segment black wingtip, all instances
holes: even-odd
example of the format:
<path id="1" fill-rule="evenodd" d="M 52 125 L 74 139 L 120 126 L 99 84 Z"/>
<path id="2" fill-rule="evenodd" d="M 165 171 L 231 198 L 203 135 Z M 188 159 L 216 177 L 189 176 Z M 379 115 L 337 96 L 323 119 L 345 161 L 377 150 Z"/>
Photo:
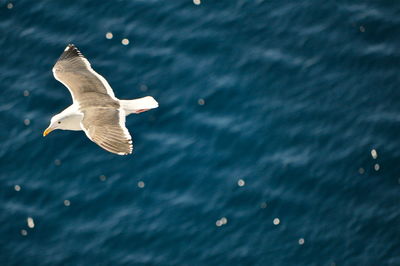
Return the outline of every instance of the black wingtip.
<path id="1" fill-rule="evenodd" d="M 63 53 L 60 57 L 59 60 L 64 60 L 69 59 L 75 57 L 83 57 L 83 55 L 81 53 L 74 44 L 68 44 Z"/>

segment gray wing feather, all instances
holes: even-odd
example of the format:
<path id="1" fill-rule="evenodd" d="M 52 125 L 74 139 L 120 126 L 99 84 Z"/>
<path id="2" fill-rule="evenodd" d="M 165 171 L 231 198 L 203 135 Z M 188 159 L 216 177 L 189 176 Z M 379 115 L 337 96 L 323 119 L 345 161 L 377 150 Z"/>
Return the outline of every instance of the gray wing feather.
<path id="1" fill-rule="evenodd" d="M 131 136 L 125 126 L 125 115 L 118 110 L 113 108 L 90 108 L 84 111 L 83 110 L 84 115 L 81 124 L 87 136 L 94 142 L 104 149 L 115 154 L 124 155 L 131 154 L 133 149 Z"/>
<path id="2" fill-rule="evenodd" d="M 53 73 L 55 78 L 66 86 L 72 95 L 73 100 L 78 102 L 81 107 L 92 106 L 113 106 L 118 108 L 119 105 L 109 84 L 104 78 L 92 69 L 89 62 L 74 45 L 69 44 L 58 60 L 53 68 Z"/>

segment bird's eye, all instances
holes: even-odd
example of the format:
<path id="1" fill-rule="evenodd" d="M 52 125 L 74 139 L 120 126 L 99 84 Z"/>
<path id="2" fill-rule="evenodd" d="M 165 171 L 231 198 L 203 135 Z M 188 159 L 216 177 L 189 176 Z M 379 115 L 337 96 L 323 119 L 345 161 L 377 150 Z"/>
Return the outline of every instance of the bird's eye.
<path id="1" fill-rule="evenodd" d="M 61 121 L 58 121 L 58 124 L 61 124 Z"/>

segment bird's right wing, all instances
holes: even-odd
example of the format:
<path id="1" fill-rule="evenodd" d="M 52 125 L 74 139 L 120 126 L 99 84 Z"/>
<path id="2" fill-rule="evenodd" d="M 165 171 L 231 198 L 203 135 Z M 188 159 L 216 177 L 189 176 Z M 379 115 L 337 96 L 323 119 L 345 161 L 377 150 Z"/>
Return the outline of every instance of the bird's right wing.
<path id="1" fill-rule="evenodd" d="M 80 125 L 88 137 L 90 139 L 104 149 L 112 153 L 123 155 L 131 154 L 133 149 L 132 139 L 125 125 L 125 114 L 123 110 L 111 108 L 94 107 L 82 111 L 84 115 Z"/>

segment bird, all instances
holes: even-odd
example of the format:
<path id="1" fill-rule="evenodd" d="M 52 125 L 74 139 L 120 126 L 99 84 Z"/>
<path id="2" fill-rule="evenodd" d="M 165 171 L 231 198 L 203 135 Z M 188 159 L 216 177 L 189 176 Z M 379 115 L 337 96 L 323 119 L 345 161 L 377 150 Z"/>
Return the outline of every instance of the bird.
<path id="1" fill-rule="evenodd" d="M 78 49 L 74 44 L 68 44 L 63 52 L 55 64 L 52 70 L 55 79 L 62 83 L 69 91 L 72 97 L 72 104 L 61 112 L 53 116 L 50 121 L 50 125 L 43 131 L 43 137 L 55 130 L 69 130 L 78 131 L 83 130 L 87 137 L 106 151 L 120 155 L 127 155 L 132 153 L 133 149 L 132 138 L 128 130 L 125 125 L 126 117 L 131 114 L 138 114 L 159 107 L 158 103 L 152 96 L 148 96 L 131 100 L 121 100 L 115 97 L 113 90 L 105 78 L 95 71 L 87 59 Z"/>

